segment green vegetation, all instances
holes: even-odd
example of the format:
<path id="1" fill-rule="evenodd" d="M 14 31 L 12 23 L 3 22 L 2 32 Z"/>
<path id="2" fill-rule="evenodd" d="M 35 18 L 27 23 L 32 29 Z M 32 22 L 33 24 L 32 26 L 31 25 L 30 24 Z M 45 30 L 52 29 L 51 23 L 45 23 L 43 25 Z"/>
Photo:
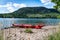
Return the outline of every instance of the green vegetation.
<path id="1" fill-rule="evenodd" d="M 49 14 L 34 14 L 30 15 L 32 14 L 28 14 L 26 15 L 30 18 L 35 18 L 33 17 L 37 18 L 60 18 L 59 15 L 60 17 L 60 14 L 53 13 L 55 14 L 51 13 Z"/>
<path id="2" fill-rule="evenodd" d="M 3 40 L 3 38 L 4 37 L 0 36 L 0 40 Z"/>
<path id="3" fill-rule="evenodd" d="M 60 16 L 59 10 L 58 12 L 56 9 L 50 9 L 43 7 L 24 7 L 26 8 L 22 8 L 12 13 L 0 14 L 0 18 L 58 18 L 56 17 L 60 18 L 60 17 L 57 16 Z"/>
<path id="4" fill-rule="evenodd" d="M 59 15 L 56 17 L 60 19 L 60 15 Z"/>
<path id="5" fill-rule="evenodd" d="M 29 33 L 33 33 L 31 29 L 27 29 L 23 32 Z"/>
<path id="6" fill-rule="evenodd" d="M 54 34 L 55 35 L 50 35 L 48 38 L 48 40 L 60 40 L 60 30 L 59 32 Z"/>
<path id="7" fill-rule="evenodd" d="M 3 40 L 3 33 L 4 32 L 0 31 L 0 40 Z"/>
<path id="8" fill-rule="evenodd" d="M 54 7 L 56 9 L 60 11 L 60 0 L 52 0 L 52 2 L 56 4 Z"/>

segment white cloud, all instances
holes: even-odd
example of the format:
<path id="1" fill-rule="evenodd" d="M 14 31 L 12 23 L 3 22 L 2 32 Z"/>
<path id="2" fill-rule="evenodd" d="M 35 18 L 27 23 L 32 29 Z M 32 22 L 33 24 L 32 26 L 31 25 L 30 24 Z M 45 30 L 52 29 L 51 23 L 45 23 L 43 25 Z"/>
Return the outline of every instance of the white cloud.
<path id="1" fill-rule="evenodd" d="M 4 6 L 11 12 L 15 11 L 14 6 L 13 8 L 13 3 L 9 2 L 11 3 L 8 3 Z"/>
<path id="2" fill-rule="evenodd" d="M 13 6 L 16 7 L 20 8 L 25 7 L 26 7 L 26 5 L 22 3 L 20 4 L 14 3 Z"/>
<path id="3" fill-rule="evenodd" d="M 16 10 L 12 7 L 7 7 L 7 9 L 11 12 L 15 11 Z"/>
<path id="4" fill-rule="evenodd" d="M 48 5 L 52 2 L 46 2 L 48 3 L 44 3 L 44 5 Z"/>
<path id="5" fill-rule="evenodd" d="M 17 7 L 18 8 L 26 7 L 26 4 L 21 3 L 21 4 L 9 2 L 10 3 L 8 3 L 4 5 L 0 5 L 0 8 L 5 8 L 11 12 L 15 11 Z"/>
<path id="6" fill-rule="evenodd" d="M 0 5 L 0 9 L 2 7 L 8 7 L 12 6 L 12 5 L 11 1 L 10 3 L 8 3 L 4 5 Z"/>
<path id="7" fill-rule="evenodd" d="M 40 0 L 42 4 L 43 3 L 45 5 L 49 5 L 47 4 L 51 3 L 51 0 Z"/>
<path id="8" fill-rule="evenodd" d="M 1 8 L 1 4 L 0 6 Z"/>

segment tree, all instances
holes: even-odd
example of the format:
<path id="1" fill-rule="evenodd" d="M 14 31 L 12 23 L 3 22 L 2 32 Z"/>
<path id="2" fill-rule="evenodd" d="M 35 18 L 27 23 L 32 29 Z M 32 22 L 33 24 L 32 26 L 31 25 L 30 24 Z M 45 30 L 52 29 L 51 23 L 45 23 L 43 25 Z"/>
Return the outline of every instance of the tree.
<path id="1" fill-rule="evenodd" d="M 55 9 L 59 10 L 60 8 L 60 0 L 50 0 L 57 5 L 54 6 Z"/>

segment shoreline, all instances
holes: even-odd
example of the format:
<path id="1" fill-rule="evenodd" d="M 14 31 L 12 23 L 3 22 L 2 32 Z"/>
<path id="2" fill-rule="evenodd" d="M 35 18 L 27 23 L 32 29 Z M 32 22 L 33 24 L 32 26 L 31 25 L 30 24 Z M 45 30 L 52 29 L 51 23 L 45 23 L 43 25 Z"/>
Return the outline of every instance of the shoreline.
<path id="1" fill-rule="evenodd" d="M 24 40 L 22 39 L 26 40 L 30 40 L 28 39 L 33 40 L 39 40 L 37 39 L 41 40 L 48 39 L 46 38 L 50 35 L 52 35 L 58 31 L 59 27 L 60 26 L 48 26 L 50 27 L 46 26 L 41 29 L 30 29 L 34 32 L 30 34 L 31 33 L 27 33 L 23 32 L 27 29 L 23 28 L 13 28 L 3 29 L 3 34 L 4 32 L 3 36 L 4 34 L 4 39 L 7 40 L 11 39 L 12 40 L 16 39 L 17 40 L 21 40 L 19 39 Z M 48 27 L 48 28 L 47 29 L 47 27 Z"/>

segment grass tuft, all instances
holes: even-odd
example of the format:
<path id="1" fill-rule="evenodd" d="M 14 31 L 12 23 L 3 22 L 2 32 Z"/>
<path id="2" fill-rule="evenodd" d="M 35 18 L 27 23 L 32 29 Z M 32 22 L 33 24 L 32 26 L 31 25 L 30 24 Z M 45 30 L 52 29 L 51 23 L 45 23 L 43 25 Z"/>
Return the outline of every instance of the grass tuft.
<path id="1" fill-rule="evenodd" d="M 27 29 L 23 32 L 29 33 L 33 33 L 31 29 Z"/>
<path id="2" fill-rule="evenodd" d="M 48 40 L 60 40 L 60 31 L 54 34 L 55 35 L 50 35 L 48 38 Z"/>

